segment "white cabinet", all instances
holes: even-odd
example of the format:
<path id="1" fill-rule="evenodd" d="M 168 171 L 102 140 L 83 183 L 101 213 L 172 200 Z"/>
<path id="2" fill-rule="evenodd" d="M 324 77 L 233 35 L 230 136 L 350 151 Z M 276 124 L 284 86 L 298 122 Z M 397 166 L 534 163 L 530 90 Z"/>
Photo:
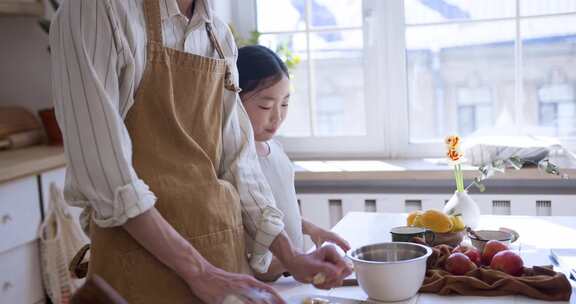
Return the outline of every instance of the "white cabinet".
<path id="1" fill-rule="evenodd" d="M 0 14 L 7 15 L 26 15 L 41 16 L 44 10 L 43 7 L 43 2 L 40 0 L 0 0 Z"/>
<path id="2" fill-rule="evenodd" d="M 37 237 L 37 232 L 41 220 L 40 205 L 37 181 L 36 176 L 32 176 L 1 184 L 0 185 L 0 236 L 0 253 L 29 242 L 34 241 Z"/>
<path id="3" fill-rule="evenodd" d="M 0 303 L 21 304 L 43 303 L 45 298 L 42 284 L 41 275 L 40 260 L 37 242 L 31 242 L 7 251 L 0 254 Z"/>
<path id="4" fill-rule="evenodd" d="M 41 221 L 41 212 L 40 195 L 37 175 L 25 177 L 0 184 L 0 303 L 33 304 L 45 301 L 44 292 L 42 286 L 40 260 L 38 244 L 38 231 Z"/>
<path id="5" fill-rule="evenodd" d="M 42 281 L 39 249 L 38 232 L 41 221 L 42 210 L 47 211 L 49 199 L 49 186 L 53 181 L 62 189 L 64 185 L 65 173 L 64 167 L 6 182 L 0 184 L 0 304 L 31 304 L 44 303 L 45 298 Z M 80 212 L 77 207 L 75 212 Z"/>

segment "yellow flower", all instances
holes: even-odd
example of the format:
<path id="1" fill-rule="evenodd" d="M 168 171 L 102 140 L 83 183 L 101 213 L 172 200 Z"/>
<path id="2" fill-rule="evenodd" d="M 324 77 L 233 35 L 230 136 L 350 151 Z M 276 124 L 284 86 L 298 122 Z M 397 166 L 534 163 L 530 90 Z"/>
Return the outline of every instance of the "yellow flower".
<path id="1" fill-rule="evenodd" d="M 455 149 L 449 149 L 447 155 L 452 161 L 459 161 L 462 156 L 462 154 Z"/>
<path id="2" fill-rule="evenodd" d="M 460 139 L 459 136 L 455 135 L 451 135 L 446 138 L 445 142 L 450 150 L 455 149 L 457 149 L 460 143 Z"/>

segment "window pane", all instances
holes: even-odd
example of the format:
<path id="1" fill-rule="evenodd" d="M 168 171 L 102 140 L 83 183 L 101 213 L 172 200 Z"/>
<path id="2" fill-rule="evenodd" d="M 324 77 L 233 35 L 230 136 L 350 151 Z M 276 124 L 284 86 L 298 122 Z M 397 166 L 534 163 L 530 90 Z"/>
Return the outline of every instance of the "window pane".
<path id="1" fill-rule="evenodd" d="M 311 6 L 311 27 L 358 27 L 362 26 L 362 0 L 311 0 L 310 4 Z M 304 0 L 294 0 L 291 2 L 297 2 L 304 4 Z"/>
<path id="2" fill-rule="evenodd" d="M 576 16 L 557 16 L 522 20 L 521 27 L 523 50 L 524 76 L 523 80 L 525 103 L 523 116 L 526 126 L 532 126 L 531 133 L 540 135 L 557 136 L 567 138 L 576 136 L 576 114 L 575 110 L 576 100 L 575 92 L 576 74 L 576 29 Z"/>
<path id="3" fill-rule="evenodd" d="M 576 12 L 576 1 L 574 0 L 520 0 L 520 10 L 522 16 L 539 15 L 546 14 L 563 13 Z"/>
<path id="4" fill-rule="evenodd" d="M 299 57 L 301 61 L 294 69 L 290 70 L 292 91 L 289 104 L 289 108 L 287 118 L 279 132 L 280 135 L 287 136 L 309 136 L 312 134 L 311 130 L 310 107 L 309 97 L 308 65 L 306 51 L 306 34 L 300 34 L 264 35 L 260 36 L 259 43 L 270 48 L 278 53 L 280 49 L 285 48 L 292 52 L 292 54 Z M 283 57 L 281 51 L 280 56 Z"/>
<path id="5" fill-rule="evenodd" d="M 306 28 L 305 24 L 306 20 L 306 13 L 305 6 L 301 4 L 305 0 L 257 0 L 257 16 L 258 32 L 265 32 L 288 31 L 304 30 Z"/>
<path id="6" fill-rule="evenodd" d="M 404 0 L 404 6 L 406 24 L 412 24 L 433 23 L 451 21 L 485 19 L 514 17 L 516 13 L 516 0 Z M 533 0 L 537 2 L 543 0 Z"/>
<path id="7" fill-rule="evenodd" d="M 364 104 L 364 83 L 363 34 L 361 30 L 311 33 L 310 40 L 313 71 L 313 87 L 315 103 L 315 135 L 326 136 L 366 135 L 366 116 Z"/>
<path id="8" fill-rule="evenodd" d="M 514 113 L 514 49 L 515 27 L 513 21 L 494 21 L 473 23 L 407 27 L 406 30 L 409 113 L 410 141 L 442 140 L 448 133 L 468 133 L 492 126 L 499 117 L 491 117 L 497 112 L 505 120 Z"/>

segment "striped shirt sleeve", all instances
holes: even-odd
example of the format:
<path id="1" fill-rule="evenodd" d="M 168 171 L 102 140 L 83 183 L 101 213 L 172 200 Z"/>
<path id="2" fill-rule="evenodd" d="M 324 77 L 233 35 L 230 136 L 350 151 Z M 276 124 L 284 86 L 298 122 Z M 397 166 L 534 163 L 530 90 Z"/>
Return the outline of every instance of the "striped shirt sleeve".
<path id="1" fill-rule="evenodd" d="M 131 162 L 132 155 L 130 138 L 121 114 L 123 100 L 133 93 L 132 81 L 122 81 L 133 77 L 133 58 L 129 58 L 122 50 L 126 47 L 118 36 L 120 32 L 110 5 L 106 0 L 65 0 L 53 21 L 50 33 L 52 64 L 53 96 L 58 121 L 64 137 L 67 162 L 67 180 L 65 189 L 66 199 L 74 205 L 92 207 L 94 222 L 103 227 L 117 226 L 146 211 L 155 204 L 156 198 L 145 183 L 137 176 Z"/>
<path id="2" fill-rule="evenodd" d="M 272 192 L 261 170 L 255 147 L 253 132 L 249 118 L 237 94 L 227 91 L 225 97 L 223 127 L 223 151 L 221 167 L 221 176 L 233 184 L 239 192 L 243 214 L 243 222 L 248 236 L 247 241 L 248 251 L 250 255 L 250 265 L 256 272 L 266 272 L 272 259 L 269 248 L 274 239 L 284 230 L 283 214 L 276 206 Z M 236 85 L 238 72 L 236 68 L 237 49 L 231 34 L 229 33 L 225 42 L 234 54 L 229 65 L 233 69 Z M 224 24 L 223 28 L 228 29 Z"/>

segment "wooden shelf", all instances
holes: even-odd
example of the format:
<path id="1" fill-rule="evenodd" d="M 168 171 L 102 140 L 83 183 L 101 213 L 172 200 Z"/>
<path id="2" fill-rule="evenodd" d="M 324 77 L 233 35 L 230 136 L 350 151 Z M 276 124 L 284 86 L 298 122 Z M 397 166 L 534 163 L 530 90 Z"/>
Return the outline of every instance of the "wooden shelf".
<path id="1" fill-rule="evenodd" d="M 38 1 L 38 2 L 11 1 L 10 1 L 0 0 L 0 16 L 42 16 L 44 13 L 44 8 L 42 2 Z"/>
<path id="2" fill-rule="evenodd" d="M 0 151 L 0 183 L 31 175 L 37 174 L 51 169 L 64 167 L 66 162 L 64 155 L 64 151 L 62 147 L 52 146 L 44 146 L 40 145 L 26 148 L 4 151 Z"/>

